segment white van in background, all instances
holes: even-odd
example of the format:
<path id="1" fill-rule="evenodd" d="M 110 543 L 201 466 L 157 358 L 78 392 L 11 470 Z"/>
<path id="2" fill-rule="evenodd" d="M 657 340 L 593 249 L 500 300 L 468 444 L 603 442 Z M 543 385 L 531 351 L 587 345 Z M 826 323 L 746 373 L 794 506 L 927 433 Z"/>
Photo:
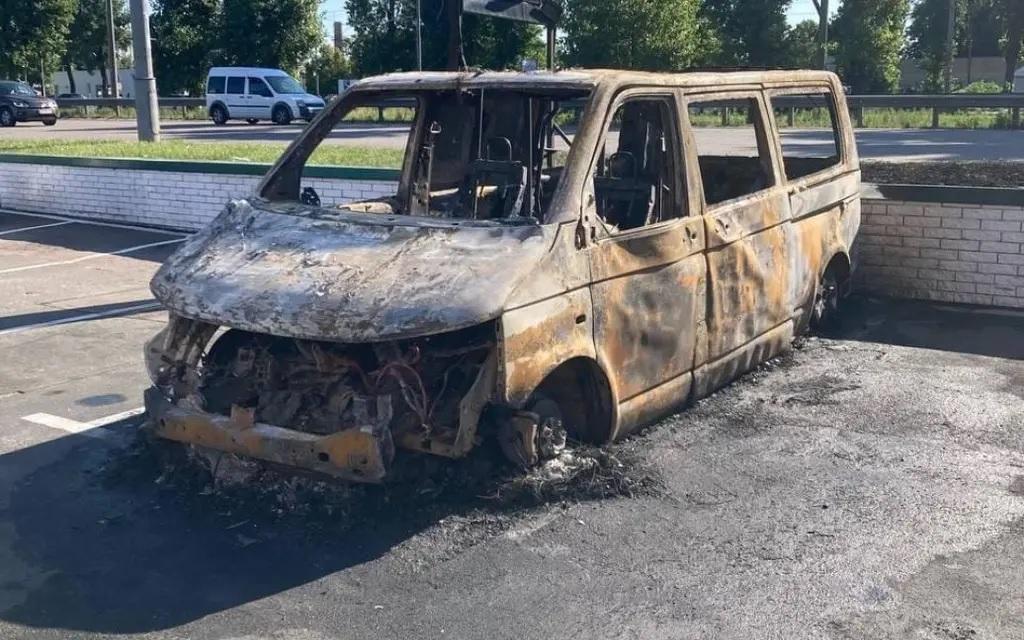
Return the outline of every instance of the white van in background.
<path id="1" fill-rule="evenodd" d="M 230 119 L 244 119 L 252 125 L 261 120 L 270 120 L 277 124 L 288 124 L 294 119 L 312 120 L 325 106 L 324 100 L 316 96 L 309 94 L 301 84 L 283 71 L 278 69 L 247 67 L 212 67 L 208 73 L 206 99 L 207 112 L 215 124 L 222 125 Z"/>

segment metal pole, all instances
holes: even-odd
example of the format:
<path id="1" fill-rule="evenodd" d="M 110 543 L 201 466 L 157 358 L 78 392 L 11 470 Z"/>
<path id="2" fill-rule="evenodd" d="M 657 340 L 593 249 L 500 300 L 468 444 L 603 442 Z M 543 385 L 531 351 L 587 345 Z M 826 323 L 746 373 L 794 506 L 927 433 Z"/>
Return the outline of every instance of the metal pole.
<path id="1" fill-rule="evenodd" d="M 416 0 L 416 44 L 417 70 L 422 71 L 423 69 L 422 52 L 422 13 L 421 0 Z"/>
<path id="2" fill-rule="evenodd" d="M 447 58 L 447 69 L 451 71 L 457 71 L 462 69 L 463 52 L 462 33 L 462 0 L 446 0 L 449 32 Z"/>
<path id="3" fill-rule="evenodd" d="M 819 8 L 819 36 L 821 52 L 821 69 L 826 71 L 828 62 L 828 40 L 829 36 L 828 31 L 829 0 L 821 0 Z"/>
<path id="4" fill-rule="evenodd" d="M 951 93 L 952 79 L 952 70 L 954 54 L 954 38 L 956 7 L 956 0 L 948 0 L 948 7 L 947 26 L 945 50 L 944 79 L 944 93 Z"/>
<path id="5" fill-rule="evenodd" d="M 554 71 L 556 63 L 556 27 L 553 25 L 547 29 L 547 66 L 550 71 Z"/>
<path id="6" fill-rule="evenodd" d="M 138 137 L 140 141 L 160 142 L 160 126 L 156 84 L 154 76 L 150 45 L 150 35 L 146 0 L 130 0 L 133 48 L 135 64 L 135 97 Z"/>
<path id="7" fill-rule="evenodd" d="M 107 0 L 107 41 L 108 67 L 111 74 L 110 97 L 118 97 L 118 78 L 119 74 L 117 61 L 116 38 L 113 3 L 113 0 Z"/>

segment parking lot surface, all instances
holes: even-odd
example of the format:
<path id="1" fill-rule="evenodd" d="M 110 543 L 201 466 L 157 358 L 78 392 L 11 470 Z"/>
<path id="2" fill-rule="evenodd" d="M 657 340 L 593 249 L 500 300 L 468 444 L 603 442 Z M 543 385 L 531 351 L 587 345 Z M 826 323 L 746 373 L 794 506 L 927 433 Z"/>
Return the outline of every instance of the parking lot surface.
<path id="1" fill-rule="evenodd" d="M 177 481 L 185 467 L 162 467 L 151 449 L 134 443 L 142 388 L 141 345 L 162 322 L 145 284 L 181 237 L 175 234 L 0 212 L 0 638 L 183 638 L 311 640 L 361 638 L 1024 638 L 1024 330 L 1022 315 L 916 303 L 854 299 L 840 336 L 799 341 L 796 349 L 691 408 L 606 451 L 619 463 L 614 482 L 642 478 L 630 491 L 592 491 L 586 477 L 531 500 L 507 501 L 494 485 L 466 489 L 455 480 L 459 467 L 436 469 L 418 485 L 354 491 L 358 499 L 319 496 L 316 513 L 281 508 L 281 492 L 225 497 L 219 485 Z"/>
<path id="2" fill-rule="evenodd" d="M 898 162 L 954 160 L 1011 160 L 1024 161 L 1024 130 L 910 129 L 858 129 L 855 133 L 861 158 Z M 207 121 L 167 121 L 162 122 L 163 138 L 210 142 L 266 141 L 283 143 L 292 141 L 306 123 L 299 122 L 284 126 L 261 123 L 255 126 L 233 121 L 224 126 L 216 126 Z M 54 127 L 46 127 L 41 124 L 25 123 L 4 131 L 4 136 L 13 139 L 66 140 L 111 140 L 136 141 L 135 120 L 63 119 Z M 403 148 L 407 138 L 407 127 L 400 124 L 354 123 L 334 129 L 327 143 L 377 147 Z M 823 130 L 804 130 L 798 134 L 802 144 L 818 145 L 823 149 L 829 149 L 831 132 Z M 716 130 L 716 142 L 723 149 L 733 149 L 747 140 L 742 131 Z"/>

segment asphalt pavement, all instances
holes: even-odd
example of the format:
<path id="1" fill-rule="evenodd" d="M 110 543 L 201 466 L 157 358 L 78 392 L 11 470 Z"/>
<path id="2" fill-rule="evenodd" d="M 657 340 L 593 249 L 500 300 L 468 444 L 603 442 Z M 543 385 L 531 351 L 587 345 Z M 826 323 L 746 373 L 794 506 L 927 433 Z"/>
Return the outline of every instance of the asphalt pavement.
<path id="1" fill-rule="evenodd" d="M 302 497 L 285 485 L 271 492 L 231 493 L 137 443 L 141 391 L 146 385 L 140 345 L 162 325 L 145 283 L 181 237 L 171 233 L 0 212 L 0 638 L 91 638 L 317 640 L 363 638 L 787 638 L 1024 638 L 1024 315 L 921 303 L 854 299 L 840 336 L 800 341 L 797 349 L 691 408 L 606 451 L 615 461 L 607 478 L 579 473 L 563 483 L 538 484 L 537 497 L 509 500 L 502 481 L 465 486 L 462 467 L 443 465 L 398 487 Z M 307 500 L 318 505 L 314 513 L 293 508 Z"/>
<path id="2" fill-rule="evenodd" d="M 958 129 L 859 129 L 855 133 L 861 158 L 898 162 L 946 160 L 1024 160 L 1024 130 Z M 254 125 L 233 121 L 220 127 L 206 121 L 167 121 L 162 122 L 163 138 L 206 142 L 229 141 L 252 141 L 291 142 L 306 124 L 301 122 L 285 126 L 262 123 Z M 14 128 L 3 130 L 3 137 L 13 139 L 68 140 L 136 140 L 134 120 L 94 119 L 62 119 L 54 127 L 46 127 L 39 123 L 23 123 Z M 353 123 L 338 127 L 329 138 L 329 143 L 377 147 L 403 148 L 408 128 L 400 124 Z M 789 130 L 799 136 L 801 144 L 828 149 L 831 133 L 825 130 L 808 129 L 799 131 Z M 723 149 L 732 149 L 745 140 L 743 132 L 716 128 L 716 138 Z"/>

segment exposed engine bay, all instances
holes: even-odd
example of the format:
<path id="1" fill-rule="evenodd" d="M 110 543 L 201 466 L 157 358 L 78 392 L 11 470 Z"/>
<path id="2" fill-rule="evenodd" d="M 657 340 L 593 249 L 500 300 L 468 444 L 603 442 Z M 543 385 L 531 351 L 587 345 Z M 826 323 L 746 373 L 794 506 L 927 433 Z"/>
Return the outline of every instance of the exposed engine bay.
<path id="1" fill-rule="evenodd" d="M 202 444 L 212 435 L 200 433 L 213 427 L 241 432 L 261 425 L 296 435 L 300 444 L 363 433 L 358 449 L 369 446 L 374 453 L 354 476 L 360 480 L 381 479 L 390 465 L 395 446 L 452 457 L 464 455 L 477 443 L 477 427 L 492 393 L 494 377 L 494 326 L 486 324 L 455 332 L 414 339 L 378 343 L 344 344 L 273 336 L 234 329 L 220 331 L 212 325 L 176 317 L 147 347 L 150 372 L 164 400 L 146 397 L 158 407 L 160 435 Z M 340 465 L 334 454 L 308 446 L 316 461 Z M 276 461 L 275 455 L 250 451 L 236 438 L 228 438 L 241 452 Z M 166 419 L 177 415 L 176 427 Z M 289 458 L 279 461 L 289 464 L 300 462 Z"/>

